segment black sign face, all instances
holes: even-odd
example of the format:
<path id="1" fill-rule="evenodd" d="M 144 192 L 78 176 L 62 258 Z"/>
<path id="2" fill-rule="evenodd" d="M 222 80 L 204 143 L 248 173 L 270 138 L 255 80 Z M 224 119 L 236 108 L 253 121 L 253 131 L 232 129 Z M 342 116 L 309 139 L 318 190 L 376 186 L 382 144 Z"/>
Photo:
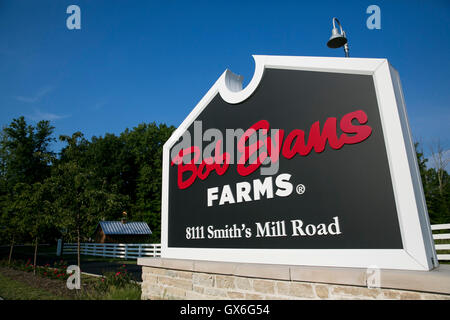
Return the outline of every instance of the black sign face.
<path id="1" fill-rule="evenodd" d="M 262 144 L 271 145 L 266 151 L 278 168 L 265 176 L 261 169 L 271 164 L 265 163 L 234 162 L 218 167 L 196 164 L 184 164 L 171 160 L 168 176 L 167 248 L 302 249 L 402 249 L 403 247 L 391 176 L 373 77 L 368 75 L 276 69 L 267 68 L 252 97 L 236 105 L 227 104 L 218 93 L 195 120 L 201 122 L 203 132 L 212 128 L 223 132 L 222 150 L 215 155 L 223 155 L 228 145 L 234 145 L 234 157 L 253 141 L 239 137 L 227 142 L 227 129 L 279 129 L 272 140 L 262 139 Z M 187 129 L 195 140 L 194 123 Z M 203 140 L 202 150 L 212 142 Z"/>

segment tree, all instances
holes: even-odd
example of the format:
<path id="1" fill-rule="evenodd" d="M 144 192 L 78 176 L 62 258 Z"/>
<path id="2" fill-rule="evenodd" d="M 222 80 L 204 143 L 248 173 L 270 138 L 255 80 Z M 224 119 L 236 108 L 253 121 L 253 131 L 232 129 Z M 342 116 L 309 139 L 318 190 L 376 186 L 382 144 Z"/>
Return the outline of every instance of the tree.
<path id="1" fill-rule="evenodd" d="M 141 124 L 131 130 L 127 129 L 119 136 L 112 134 L 107 134 L 103 137 L 93 137 L 91 142 L 87 146 L 85 155 L 87 168 L 92 171 L 97 180 L 102 182 L 99 186 L 108 192 L 122 197 L 124 206 L 130 220 L 147 222 L 152 230 L 152 241 L 160 241 L 160 216 L 161 194 L 162 160 L 162 147 L 173 132 L 175 128 L 160 124 L 152 123 L 148 124 Z M 104 218 L 114 220 L 120 218 L 120 210 L 103 215 Z"/>
<path id="2" fill-rule="evenodd" d="M 49 176 L 51 165 L 54 159 L 54 153 L 49 150 L 49 145 L 54 139 L 52 135 L 54 127 L 50 125 L 49 121 L 39 121 L 36 126 L 28 125 L 23 116 L 12 121 L 10 125 L 2 130 L 0 137 L 0 177 L 1 181 L 0 192 L 0 199 L 2 202 L 1 219 L 4 227 L 2 231 L 10 240 L 10 251 L 9 260 L 11 260 L 14 244 L 17 238 L 21 237 L 20 230 L 21 221 L 19 220 L 24 216 L 16 210 L 23 207 L 23 203 L 18 204 L 17 201 L 21 201 L 21 196 L 15 191 L 24 189 L 22 183 L 30 186 L 36 183 L 42 183 Z"/>
<path id="3" fill-rule="evenodd" d="M 160 241 L 161 209 L 162 169 L 162 151 L 164 143 L 167 141 L 175 129 L 173 126 L 167 126 L 164 124 L 156 125 L 154 122 L 149 124 L 141 124 L 130 131 L 126 130 L 121 136 L 130 153 L 134 156 L 135 178 L 136 189 L 134 195 L 130 195 L 132 202 L 130 210 L 131 214 L 133 220 L 140 220 L 148 223 L 152 231 L 152 241 Z"/>
<path id="4" fill-rule="evenodd" d="M 53 218 L 54 220 L 52 200 L 49 191 L 49 184 L 37 182 L 31 185 L 23 183 L 18 183 L 15 187 L 15 197 L 14 206 L 15 212 L 18 212 L 18 228 L 22 233 L 30 238 L 35 247 L 33 263 L 34 273 L 36 272 L 37 255 L 39 240 L 47 231 L 53 227 Z"/>
<path id="5" fill-rule="evenodd" d="M 19 229 L 20 219 L 17 213 L 14 209 L 14 202 L 9 193 L 2 190 L 0 197 L 1 208 L 0 215 L 0 237 L 1 243 L 9 243 L 10 245 L 8 260 L 9 265 L 11 262 L 12 256 L 15 243 L 22 239 L 22 235 Z M 0 180 L 1 185 L 0 188 L 6 190 L 4 181 Z"/>
<path id="6" fill-rule="evenodd" d="M 57 226 L 67 230 L 67 235 L 70 240 L 76 240 L 77 244 L 77 257 L 78 265 L 81 269 L 81 258 L 80 245 L 81 241 L 86 240 L 93 234 L 96 225 L 103 214 L 116 210 L 123 210 L 122 198 L 118 195 L 109 192 L 101 187 L 101 182 L 97 179 L 92 170 L 86 169 L 85 151 L 87 147 L 88 143 L 79 131 L 71 136 L 61 136 L 60 139 L 68 143 L 67 147 L 63 149 L 61 159 L 55 167 L 50 181 L 52 192 L 55 196 L 55 200 L 54 204 L 57 209 Z"/>
<path id="7" fill-rule="evenodd" d="M 446 168 L 450 160 L 450 159 L 441 145 L 439 140 L 434 147 L 433 145 L 430 149 L 431 153 L 431 157 L 434 168 L 435 168 L 438 181 L 439 192 L 442 198 L 444 195 L 444 190 L 446 186 L 447 182 L 444 178 L 446 173 Z"/>
<path id="8" fill-rule="evenodd" d="M 3 128 L 3 133 L 1 139 L 2 152 L 1 153 L 5 176 L 10 190 L 16 183 L 26 183 L 31 184 L 37 182 L 42 182 L 50 173 L 51 164 L 54 159 L 55 154 L 49 150 L 49 145 L 54 139 L 52 135 L 54 127 L 50 125 L 49 121 L 41 121 L 37 123 L 36 127 L 27 124 L 23 116 L 13 120 L 9 127 Z"/>
<path id="9" fill-rule="evenodd" d="M 427 165 L 428 159 L 426 159 L 423 152 L 418 143 L 415 144 L 415 145 L 422 182 L 430 220 L 432 224 L 447 223 L 450 221 L 450 194 L 449 175 L 445 169 L 444 162 L 442 159 L 442 155 L 432 155 L 434 164 L 435 167 L 428 168 Z"/>

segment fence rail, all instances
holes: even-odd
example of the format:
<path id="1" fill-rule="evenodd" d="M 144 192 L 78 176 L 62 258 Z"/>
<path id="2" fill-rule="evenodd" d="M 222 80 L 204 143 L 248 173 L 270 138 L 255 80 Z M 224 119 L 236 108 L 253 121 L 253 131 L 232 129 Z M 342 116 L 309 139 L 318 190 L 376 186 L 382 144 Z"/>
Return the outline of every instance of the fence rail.
<path id="1" fill-rule="evenodd" d="M 90 255 L 95 256 L 119 258 L 130 259 L 136 259 L 140 257 L 159 257 L 161 254 L 161 244 L 126 244 L 104 243 L 80 243 L 80 253 L 84 255 Z M 63 247 L 63 254 L 77 254 L 77 243 L 65 243 Z"/>
<path id="2" fill-rule="evenodd" d="M 450 238 L 450 233 L 433 233 L 433 238 L 435 241 L 435 246 L 437 253 L 437 257 L 439 261 L 450 261 L 450 254 L 446 253 L 439 253 L 439 251 L 446 250 L 450 250 L 450 242 L 448 243 L 442 243 L 442 240 L 449 240 Z M 436 225 L 431 225 L 432 232 L 433 231 L 444 231 L 442 230 L 450 231 L 450 224 L 434 224 Z"/>

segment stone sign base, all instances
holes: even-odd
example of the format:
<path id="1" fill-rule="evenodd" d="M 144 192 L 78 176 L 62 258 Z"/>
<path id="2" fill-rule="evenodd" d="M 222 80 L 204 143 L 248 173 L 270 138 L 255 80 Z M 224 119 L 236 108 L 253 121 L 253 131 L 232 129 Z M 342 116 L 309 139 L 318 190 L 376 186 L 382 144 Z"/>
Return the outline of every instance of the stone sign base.
<path id="1" fill-rule="evenodd" d="M 191 300 L 222 299 L 237 299 L 246 300 L 269 299 L 273 300 L 288 299 L 443 299 L 450 300 L 450 265 L 441 265 L 438 269 L 427 271 L 380 270 L 380 288 L 368 288 L 367 284 L 368 280 L 372 281 L 371 275 L 366 269 L 352 268 L 317 267 L 258 264 L 236 263 L 157 258 L 138 258 L 138 264 L 142 266 L 142 299 L 187 299 Z"/>

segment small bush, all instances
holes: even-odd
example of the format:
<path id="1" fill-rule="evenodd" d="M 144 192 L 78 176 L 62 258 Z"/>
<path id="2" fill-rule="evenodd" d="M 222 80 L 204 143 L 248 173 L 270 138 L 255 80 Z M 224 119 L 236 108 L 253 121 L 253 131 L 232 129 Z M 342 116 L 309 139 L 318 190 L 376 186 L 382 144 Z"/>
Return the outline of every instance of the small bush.
<path id="1" fill-rule="evenodd" d="M 66 271 L 67 271 L 67 263 L 61 259 L 59 262 L 55 262 L 52 268 L 49 263 L 44 266 L 36 266 L 36 274 L 45 277 L 53 279 L 63 280 L 67 280 L 69 276 Z M 8 267 L 17 270 L 28 272 L 33 272 L 34 268 L 30 258 L 26 262 L 22 260 L 12 260 L 9 265 L 7 260 L 0 260 L 0 266 Z"/>
<path id="2" fill-rule="evenodd" d="M 100 281 L 98 285 L 98 289 L 106 291 L 106 289 L 110 287 L 114 287 L 121 288 L 133 283 L 135 283 L 134 282 L 131 277 L 131 276 L 128 272 L 125 265 L 122 265 L 117 272 L 110 272 L 104 273 L 103 277 Z"/>

